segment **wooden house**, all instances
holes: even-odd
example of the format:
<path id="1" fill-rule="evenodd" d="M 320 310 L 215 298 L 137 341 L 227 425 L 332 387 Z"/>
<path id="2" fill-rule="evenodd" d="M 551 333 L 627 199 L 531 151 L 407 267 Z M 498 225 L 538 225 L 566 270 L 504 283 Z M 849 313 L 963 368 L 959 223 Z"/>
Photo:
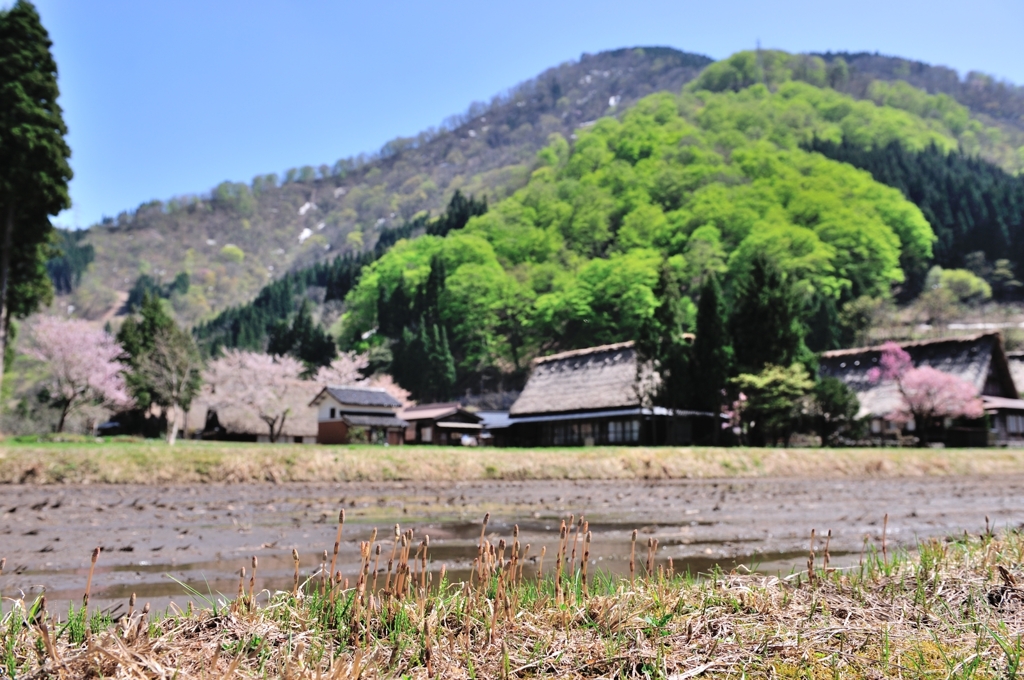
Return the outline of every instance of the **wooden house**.
<path id="1" fill-rule="evenodd" d="M 404 438 L 406 443 L 434 444 L 443 445 L 451 444 L 456 445 L 466 442 L 479 443 L 479 436 L 483 427 L 479 416 L 465 409 L 457 402 L 449 402 L 409 406 L 398 413 L 399 417 L 407 423 Z"/>
<path id="2" fill-rule="evenodd" d="M 981 446 L 1019 441 L 1024 442 L 1024 400 L 1020 400 L 1009 362 L 999 333 L 984 333 L 970 336 L 900 343 L 916 367 L 928 366 L 960 378 L 975 387 L 985 406 L 988 428 L 984 421 L 946 429 L 946 444 L 956 446 Z M 904 431 L 884 418 L 899 406 L 901 398 L 894 382 L 872 380 L 871 369 L 877 367 L 882 354 L 881 346 L 823 352 L 820 358 L 819 371 L 823 375 L 839 378 L 856 393 L 860 403 L 858 417 L 868 419 L 871 437 L 879 439 L 898 439 Z M 910 424 L 906 429 L 911 434 L 915 425 Z"/>
<path id="3" fill-rule="evenodd" d="M 384 389 L 352 386 L 323 387 L 309 405 L 315 408 L 317 424 L 317 443 L 324 444 L 369 443 L 395 445 L 402 444 L 407 422 L 398 417 L 397 412 L 403 405 Z"/>
<path id="4" fill-rule="evenodd" d="M 510 432 L 509 443 L 515 446 L 632 445 L 687 444 L 692 442 L 695 420 L 703 420 L 707 426 L 714 422 L 714 414 L 670 409 L 652 405 L 652 399 L 661 380 L 650 366 L 641 362 L 633 342 L 624 342 L 556 354 L 533 360 L 530 376 L 522 392 L 509 411 Z"/>

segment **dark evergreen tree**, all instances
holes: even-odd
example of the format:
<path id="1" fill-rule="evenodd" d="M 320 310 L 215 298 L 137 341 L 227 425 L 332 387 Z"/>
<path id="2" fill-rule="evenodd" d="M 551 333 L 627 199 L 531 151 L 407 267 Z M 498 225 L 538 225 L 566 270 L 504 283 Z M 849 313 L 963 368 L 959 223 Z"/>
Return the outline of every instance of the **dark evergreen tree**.
<path id="1" fill-rule="evenodd" d="M 805 358 L 807 351 L 803 341 L 804 329 L 801 323 L 799 301 L 787 276 L 767 257 L 759 255 L 754 258 L 750 271 L 738 281 L 734 304 L 729 322 L 737 373 L 758 373 L 768 364 L 788 366 L 798 359 Z"/>
<path id="2" fill-rule="evenodd" d="M 54 253 L 46 264 L 46 268 L 54 287 L 59 294 L 70 294 L 79 285 L 82 276 L 94 259 L 95 251 L 91 244 L 81 245 L 82 238 L 87 232 L 83 230 L 77 231 L 62 229 L 57 229 L 55 234 Z"/>
<path id="3" fill-rule="evenodd" d="M 291 355 L 307 365 L 303 377 L 311 377 L 319 367 L 328 366 L 337 356 L 337 345 L 322 326 L 313 320 L 309 300 L 304 300 L 290 325 L 282 319 L 271 326 L 267 352 L 276 355 Z"/>
<path id="4" fill-rule="evenodd" d="M 718 413 L 723 399 L 722 392 L 726 385 L 733 362 L 733 352 L 727 326 L 727 315 L 721 288 L 715 276 L 709 276 L 701 290 L 697 313 L 696 335 L 692 351 L 693 405 L 696 409 Z"/>
<path id="5" fill-rule="evenodd" d="M 966 265 L 966 255 L 982 250 L 989 260 L 1008 259 L 1016 263 L 1024 262 L 1024 176 L 1013 176 L 990 162 L 958 152 L 947 153 L 934 145 L 919 152 L 908 151 L 897 141 L 884 147 L 867 149 L 846 140 L 841 143 L 815 139 L 808 149 L 868 171 L 878 181 L 898 189 L 920 208 L 938 237 L 933 249 L 935 263 L 948 268 L 960 268 Z M 915 296 L 923 284 L 925 271 L 908 267 L 904 264 L 908 280 L 903 297 Z"/>
<path id="6" fill-rule="evenodd" d="M 486 213 L 488 208 L 486 198 L 477 201 L 473 196 L 466 198 L 458 188 L 451 198 L 444 214 L 427 226 L 427 233 L 432 235 L 443 236 L 454 230 L 462 229 L 472 217 Z"/>
<path id="7" fill-rule="evenodd" d="M 640 370 L 645 372 L 650 365 L 657 373 L 660 380 L 655 394 L 650 395 L 657 404 L 672 409 L 682 409 L 690 406 L 692 399 L 692 387 L 690 378 L 691 346 L 684 332 L 685 314 L 683 306 L 682 284 L 675 270 L 666 261 L 662 267 L 657 286 L 654 292 L 660 303 L 653 317 L 644 324 L 635 344 L 640 358 Z M 639 375 L 642 386 L 645 375 Z"/>
<path id="8" fill-rule="evenodd" d="M 11 317 L 29 314 L 53 294 L 45 265 L 50 256 L 49 242 L 52 228 L 49 218 L 70 205 L 67 187 L 72 174 L 68 161 L 70 150 L 64 139 L 67 132 L 58 100 L 57 67 L 50 51 L 51 41 L 33 5 L 25 0 L 19 0 L 10 9 L 0 12 L 0 374 L 2 381 Z"/>
<path id="9" fill-rule="evenodd" d="M 814 352 L 820 352 L 840 348 L 843 344 L 844 331 L 835 300 L 829 295 L 817 294 L 812 299 L 810 306 L 811 310 L 808 316 L 808 326 L 806 340 L 807 348 Z"/>

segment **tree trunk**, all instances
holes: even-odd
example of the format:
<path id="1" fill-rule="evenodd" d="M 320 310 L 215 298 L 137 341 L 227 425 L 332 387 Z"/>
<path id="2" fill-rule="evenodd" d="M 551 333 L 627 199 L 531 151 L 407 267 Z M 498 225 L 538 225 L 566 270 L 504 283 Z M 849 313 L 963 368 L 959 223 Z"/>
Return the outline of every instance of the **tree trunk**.
<path id="1" fill-rule="evenodd" d="M 168 429 L 167 442 L 169 446 L 174 446 L 177 437 L 178 427 L 178 410 L 176 405 L 173 404 L 168 407 L 170 412 L 168 422 Z"/>
<path id="2" fill-rule="evenodd" d="M 71 402 L 69 399 L 63 407 L 62 405 L 61 413 L 57 427 L 56 433 L 62 433 L 68 413 L 70 409 Z"/>
<path id="3" fill-rule="evenodd" d="M 2 389 L 3 379 L 6 366 L 5 361 L 8 338 L 8 325 L 7 321 L 9 314 L 8 296 L 10 273 L 10 252 L 12 248 L 15 210 L 13 201 L 9 206 L 4 226 L 2 249 L 0 253 L 0 321 L 4 321 L 0 325 L 0 389 Z"/>

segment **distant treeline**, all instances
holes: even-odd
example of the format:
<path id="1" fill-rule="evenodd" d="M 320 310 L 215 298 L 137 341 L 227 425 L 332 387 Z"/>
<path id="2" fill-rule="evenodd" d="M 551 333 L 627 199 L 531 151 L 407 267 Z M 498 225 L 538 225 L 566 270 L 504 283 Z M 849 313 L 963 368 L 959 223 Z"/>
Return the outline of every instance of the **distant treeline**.
<path id="1" fill-rule="evenodd" d="M 982 250 L 990 261 L 1006 258 L 1016 263 L 1024 262 L 1024 177 L 1014 176 L 992 163 L 957 152 L 947 153 L 933 145 L 920 152 L 909 151 L 896 141 L 880 148 L 863 149 L 847 140 L 837 143 L 816 139 L 809 145 L 811 150 L 870 172 L 877 181 L 898 189 L 920 208 L 938 238 L 933 249 L 935 263 L 946 268 L 965 267 L 967 254 Z"/>
<path id="2" fill-rule="evenodd" d="M 467 198 L 457 189 L 443 215 L 433 219 L 423 213 L 399 227 L 382 231 L 373 250 L 343 256 L 289 273 L 264 287 L 252 302 L 225 310 L 211 320 L 196 327 L 193 332 L 200 345 L 210 354 L 216 354 L 223 348 L 235 348 L 263 350 L 278 325 L 301 311 L 307 290 L 313 287 L 325 288 L 324 301 L 343 300 L 356 283 L 364 267 L 378 259 L 399 240 L 421 233 L 443 236 L 453 230 L 462 228 L 472 216 L 482 214 L 488 209 L 486 199 L 477 200 L 471 196 Z"/>
<path id="3" fill-rule="evenodd" d="M 77 287 L 89 265 L 93 262 L 95 254 L 93 246 L 89 244 L 84 245 L 80 243 L 82 239 L 88 232 L 83 230 L 77 231 L 58 229 L 55 232 L 54 250 L 57 252 L 46 262 L 47 271 L 57 293 L 62 294 L 69 294 Z"/>

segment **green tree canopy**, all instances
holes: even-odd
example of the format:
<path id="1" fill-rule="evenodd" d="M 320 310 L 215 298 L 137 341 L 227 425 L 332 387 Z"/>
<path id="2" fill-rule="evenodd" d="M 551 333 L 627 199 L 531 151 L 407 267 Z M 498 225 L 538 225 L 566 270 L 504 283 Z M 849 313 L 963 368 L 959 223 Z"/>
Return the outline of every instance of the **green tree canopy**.
<path id="1" fill-rule="evenodd" d="M 738 304 L 760 256 L 770 260 L 786 290 L 769 302 L 784 302 L 766 354 L 747 368 L 758 372 L 766 361 L 788 365 L 802 353 L 802 317 L 816 309 L 835 310 L 842 301 L 865 295 L 887 297 L 909 269 L 924 270 L 935 237 L 920 211 L 897 190 L 875 182 L 868 174 L 801 148 L 814 139 L 855 138 L 865 145 L 883 144 L 898 136 L 922 148 L 933 143 L 953 149 L 957 140 L 947 129 L 910 111 L 855 99 L 805 82 L 786 80 L 773 92 L 761 83 L 721 92 L 702 90 L 648 96 L 619 118 L 604 118 L 580 132 L 573 146 L 557 134 L 540 154 L 528 184 L 442 239 L 430 235 L 399 243 L 367 269 L 348 297 L 340 342 L 343 347 L 358 347 L 371 329 L 394 341 L 420 317 L 412 304 L 431 272 L 431 261 L 440 257 L 445 269 L 439 317 L 461 376 L 486 367 L 521 367 L 523 356 L 642 337 L 665 313 L 666 304 L 689 310 L 689 331 L 696 319 L 693 299 L 709 276 L 720 279 L 726 304 Z M 389 302 L 386 307 L 407 322 L 400 326 L 384 322 L 381 302 L 397 299 L 405 305 L 405 312 Z M 667 267 L 678 282 L 678 300 L 659 293 Z"/>

